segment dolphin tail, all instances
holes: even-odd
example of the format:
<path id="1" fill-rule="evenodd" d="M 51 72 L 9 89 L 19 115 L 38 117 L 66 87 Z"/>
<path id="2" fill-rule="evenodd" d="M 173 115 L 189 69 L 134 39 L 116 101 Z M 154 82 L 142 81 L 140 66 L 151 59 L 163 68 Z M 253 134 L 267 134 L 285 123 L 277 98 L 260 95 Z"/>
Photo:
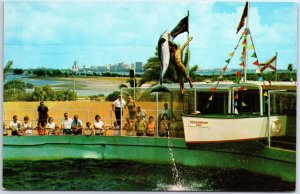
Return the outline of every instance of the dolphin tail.
<path id="1" fill-rule="evenodd" d="M 152 89 L 151 92 L 151 93 L 158 92 L 171 93 L 171 92 L 168 88 L 161 85 L 159 86 L 158 86 Z"/>

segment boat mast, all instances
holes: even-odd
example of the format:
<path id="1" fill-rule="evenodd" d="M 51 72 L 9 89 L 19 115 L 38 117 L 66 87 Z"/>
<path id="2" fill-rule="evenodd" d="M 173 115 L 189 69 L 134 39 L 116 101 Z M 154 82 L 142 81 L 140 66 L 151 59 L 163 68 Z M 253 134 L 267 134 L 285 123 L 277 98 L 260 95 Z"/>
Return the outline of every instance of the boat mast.
<path id="1" fill-rule="evenodd" d="M 248 55 L 247 57 L 248 51 L 247 53 L 248 46 L 247 41 L 248 43 L 247 39 L 249 26 L 249 18 L 250 6 L 250 2 L 248 2 L 247 9 L 246 25 L 247 33 L 245 35 L 246 43 L 245 47 L 244 60 L 244 83 L 246 83 L 247 79 L 247 69 Z"/>

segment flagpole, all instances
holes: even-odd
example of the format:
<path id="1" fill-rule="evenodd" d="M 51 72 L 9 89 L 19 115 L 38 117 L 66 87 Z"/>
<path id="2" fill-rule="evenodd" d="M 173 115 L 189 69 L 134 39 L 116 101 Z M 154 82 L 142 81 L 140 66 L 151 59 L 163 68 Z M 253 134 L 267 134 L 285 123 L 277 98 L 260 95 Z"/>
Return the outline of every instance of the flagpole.
<path id="1" fill-rule="evenodd" d="M 278 58 L 277 53 L 276 51 L 276 55 L 275 66 L 276 70 L 275 73 L 275 77 L 277 83 L 277 60 L 278 60 L 277 56 Z"/>
<path id="2" fill-rule="evenodd" d="M 189 10 L 187 10 L 188 24 L 187 37 L 187 42 L 189 39 Z M 189 50 L 189 43 L 187 46 L 188 57 L 190 58 L 190 56 L 189 53 L 190 55 Z M 187 60 L 186 69 L 189 65 L 189 60 Z"/>
<path id="3" fill-rule="evenodd" d="M 247 57 L 248 53 L 247 51 L 248 43 L 247 45 L 248 40 L 247 39 L 248 34 L 247 32 L 245 36 L 246 36 L 245 54 L 244 57 L 244 84 L 247 80 L 247 62 L 248 60 L 247 61 L 248 55 Z M 250 9 L 249 9 L 250 7 L 249 6 L 250 2 L 248 2 L 247 9 L 246 28 L 248 31 L 249 23 L 249 15 Z"/>

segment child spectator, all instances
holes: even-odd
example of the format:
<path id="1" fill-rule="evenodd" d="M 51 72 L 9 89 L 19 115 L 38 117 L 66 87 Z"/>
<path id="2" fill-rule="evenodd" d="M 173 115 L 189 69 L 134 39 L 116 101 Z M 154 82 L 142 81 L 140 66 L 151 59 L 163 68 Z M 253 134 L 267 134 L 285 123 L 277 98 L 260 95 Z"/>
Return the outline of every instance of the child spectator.
<path id="1" fill-rule="evenodd" d="M 105 135 L 105 125 L 103 121 L 101 120 L 99 119 L 101 119 L 100 115 L 96 115 L 95 117 L 94 126 L 95 131 L 95 135 L 99 136 L 100 135 Z"/>
<path id="2" fill-rule="evenodd" d="M 113 128 L 114 132 L 114 136 L 120 136 L 120 127 L 116 121 L 112 124 L 114 124 Z"/>
<path id="3" fill-rule="evenodd" d="M 7 136 L 8 134 L 8 129 L 7 131 L 8 127 L 3 121 L 3 136 Z"/>
<path id="4" fill-rule="evenodd" d="M 94 131 L 92 126 L 90 122 L 87 122 L 86 124 L 85 131 L 83 132 L 86 136 L 90 136 L 93 135 Z"/>
<path id="5" fill-rule="evenodd" d="M 146 125 L 147 126 L 145 121 L 143 120 L 141 116 L 137 116 L 137 120 L 135 124 L 135 129 L 138 137 L 139 136 L 143 136 L 145 132 L 146 129 Z"/>
<path id="6" fill-rule="evenodd" d="M 134 125 L 132 120 L 129 119 L 131 118 L 127 118 L 126 121 L 125 125 L 124 123 L 124 128 L 126 131 L 125 135 L 128 136 L 133 136 L 134 134 Z"/>
<path id="7" fill-rule="evenodd" d="M 42 136 L 46 135 L 46 128 L 45 130 L 46 123 L 44 122 L 40 123 L 39 121 L 38 124 L 36 128 L 36 129 L 38 133 L 38 135 Z"/>
<path id="8" fill-rule="evenodd" d="M 149 136 L 154 136 L 156 132 L 156 125 L 154 121 L 153 122 L 153 118 L 151 115 L 149 118 L 149 121 L 147 125 L 146 135 Z"/>
<path id="9" fill-rule="evenodd" d="M 160 129 L 159 127 L 160 133 L 160 137 L 168 137 L 169 126 L 169 122 L 167 114 L 163 114 L 162 119 L 160 122 L 160 127 L 159 125 Z"/>
<path id="10" fill-rule="evenodd" d="M 30 121 L 29 123 L 29 117 L 27 116 L 24 117 L 24 121 L 22 125 L 22 126 L 24 133 L 24 135 L 28 136 L 32 135 L 32 126 Z"/>

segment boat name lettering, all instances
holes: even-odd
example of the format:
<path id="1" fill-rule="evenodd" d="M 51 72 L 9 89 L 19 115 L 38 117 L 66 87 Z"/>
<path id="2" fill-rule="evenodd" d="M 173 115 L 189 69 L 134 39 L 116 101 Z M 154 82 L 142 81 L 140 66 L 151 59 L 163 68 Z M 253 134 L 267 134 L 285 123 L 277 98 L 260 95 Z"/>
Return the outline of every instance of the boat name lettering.
<path id="1" fill-rule="evenodd" d="M 198 126 L 204 127 L 208 127 L 207 124 L 208 126 L 208 122 L 206 121 L 190 120 L 189 121 L 188 125 L 192 127 L 200 127 Z"/>

